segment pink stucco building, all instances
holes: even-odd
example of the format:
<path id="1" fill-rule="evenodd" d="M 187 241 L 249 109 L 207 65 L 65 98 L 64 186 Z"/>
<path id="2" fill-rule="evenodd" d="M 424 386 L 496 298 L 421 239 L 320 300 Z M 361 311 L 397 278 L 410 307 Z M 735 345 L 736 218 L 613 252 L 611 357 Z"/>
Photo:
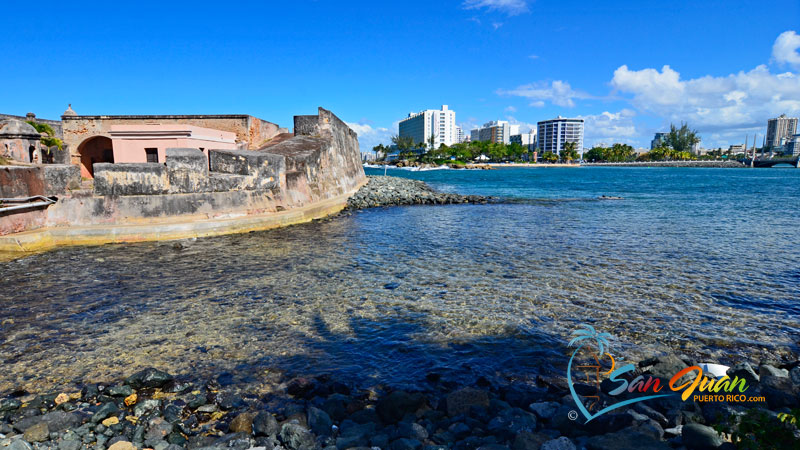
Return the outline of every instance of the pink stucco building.
<path id="1" fill-rule="evenodd" d="M 130 125 L 111 125 L 109 132 L 110 138 L 101 136 L 90 139 L 81 144 L 80 154 L 81 168 L 81 176 L 88 178 L 93 177 L 92 165 L 96 162 L 135 163 L 165 163 L 165 148 L 200 148 L 208 157 L 208 149 L 237 149 L 236 133 L 184 124 L 132 124 Z"/>

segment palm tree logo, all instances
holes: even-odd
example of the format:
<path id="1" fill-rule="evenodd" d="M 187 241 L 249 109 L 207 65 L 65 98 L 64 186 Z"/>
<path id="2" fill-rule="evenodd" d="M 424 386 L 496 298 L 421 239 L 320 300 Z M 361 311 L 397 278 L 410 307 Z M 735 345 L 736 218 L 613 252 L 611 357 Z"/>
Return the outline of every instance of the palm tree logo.
<path id="1" fill-rule="evenodd" d="M 610 347 L 608 340 L 611 336 L 609 333 L 598 333 L 592 325 L 584 324 L 580 324 L 579 326 L 584 328 L 573 332 L 572 335 L 577 335 L 569 342 L 568 347 L 571 347 L 579 342 L 591 339 L 595 339 L 595 345 L 598 350 L 598 355 L 604 355 L 604 350 Z M 577 348 L 576 352 L 582 348 L 587 343 L 583 343 Z"/>
<path id="2" fill-rule="evenodd" d="M 626 400 L 609 406 L 593 414 L 584 406 L 583 401 L 574 388 L 572 373 L 573 361 L 578 354 L 588 345 L 593 343 L 598 352 L 592 354 L 598 365 L 590 366 L 582 366 L 578 365 L 575 367 L 592 368 L 596 369 L 599 384 L 600 367 L 599 362 L 605 354 L 611 359 L 612 368 L 601 374 L 606 375 L 610 375 L 613 381 L 615 370 L 615 363 L 614 359 L 610 354 L 606 352 L 610 346 L 608 339 L 612 336 L 608 333 L 598 333 L 592 325 L 584 324 L 580 324 L 580 328 L 572 333 L 575 337 L 569 342 L 568 347 L 577 346 L 569 361 L 567 371 L 567 380 L 571 394 L 578 408 L 587 420 L 587 423 L 597 417 L 605 413 L 629 404 L 655 398 L 668 396 L 670 394 L 664 394 L 648 396 Z M 633 370 L 633 366 L 629 364 L 615 371 L 622 372 Z M 569 417 L 574 420 L 578 414 L 571 410 Z M 594 396 L 599 403 L 600 396 Z"/>

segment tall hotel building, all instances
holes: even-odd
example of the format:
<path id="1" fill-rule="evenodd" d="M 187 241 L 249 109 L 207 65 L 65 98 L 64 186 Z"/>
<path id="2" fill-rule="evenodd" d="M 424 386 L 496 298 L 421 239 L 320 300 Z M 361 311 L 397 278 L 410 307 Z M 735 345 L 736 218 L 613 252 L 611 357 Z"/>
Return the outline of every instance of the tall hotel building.
<path id="1" fill-rule="evenodd" d="M 512 125 L 507 121 L 492 121 L 485 124 L 482 127 L 471 130 L 471 141 L 482 141 L 486 142 L 510 144 L 510 136 L 517 134 L 519 134 L 519 125 Z"/>
<path id="2" fill-rule="evenodd" d="M 538 131 L 537 136 L 538 146 L 542 153 L 549 151 L 558 154 L 562 149 L 562 145 L 567 142 L 572 142 L 576 143 L 576 149 L 579 153 L 583 151 L 584 133 L 584 119 L 572 118 L 563 118 L 559 116 L 555 119 L 538 122 Z"/>
<path id="3" fill-rule="evenodd" d="M 792 118 L 788 117 L 784 114 L 783 114 L 777 118 L 769 119 L 768 124 L 766 138 L 766 146 L 770 148 L 776 148 L 784 146 L 793 136 L 797 132 L 798 118 Z"/>
<path id="4" fill-rule="evenodd" d="M 430 143 L 431 136 L 433 136 L 433 148 L 438 148 L 443 144 L 450 146 L 458 142 L 457 137 L 457 129 L 455 121 L 455 112 L 448 109 L 448 105 L 443 105 L 441 110 L 425 110 L 418 113 L 409 113 L 408 117 L 399 122 L 399 137 L 409 137 L 413 139 L 415 143 Z"/>

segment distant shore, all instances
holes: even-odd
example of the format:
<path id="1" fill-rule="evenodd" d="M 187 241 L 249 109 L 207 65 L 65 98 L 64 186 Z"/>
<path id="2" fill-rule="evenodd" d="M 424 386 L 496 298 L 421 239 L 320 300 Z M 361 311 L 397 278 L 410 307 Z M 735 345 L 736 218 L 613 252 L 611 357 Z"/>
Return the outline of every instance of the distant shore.
<path id="1" fill-rule="evenodd" d="M 708 160 L 704 161 L 647 161 L 623 162 L 584 163 L 583 166 L 596 167 L 685 167 L 708 168 L 745 168 L 746 166 L 737 161 L 715 161 Z"/>

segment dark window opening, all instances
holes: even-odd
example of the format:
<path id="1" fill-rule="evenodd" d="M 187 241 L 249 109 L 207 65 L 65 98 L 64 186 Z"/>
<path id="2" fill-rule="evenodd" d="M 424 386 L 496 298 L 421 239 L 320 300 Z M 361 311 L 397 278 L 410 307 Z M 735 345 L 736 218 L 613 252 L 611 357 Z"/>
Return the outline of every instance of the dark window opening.
<path id="1" fill-rule="evenodd" d="M 158 163 L 158 152 L 157 148 L 145 148 L 146 157 L 146 161 L 149 163 Z"/>

